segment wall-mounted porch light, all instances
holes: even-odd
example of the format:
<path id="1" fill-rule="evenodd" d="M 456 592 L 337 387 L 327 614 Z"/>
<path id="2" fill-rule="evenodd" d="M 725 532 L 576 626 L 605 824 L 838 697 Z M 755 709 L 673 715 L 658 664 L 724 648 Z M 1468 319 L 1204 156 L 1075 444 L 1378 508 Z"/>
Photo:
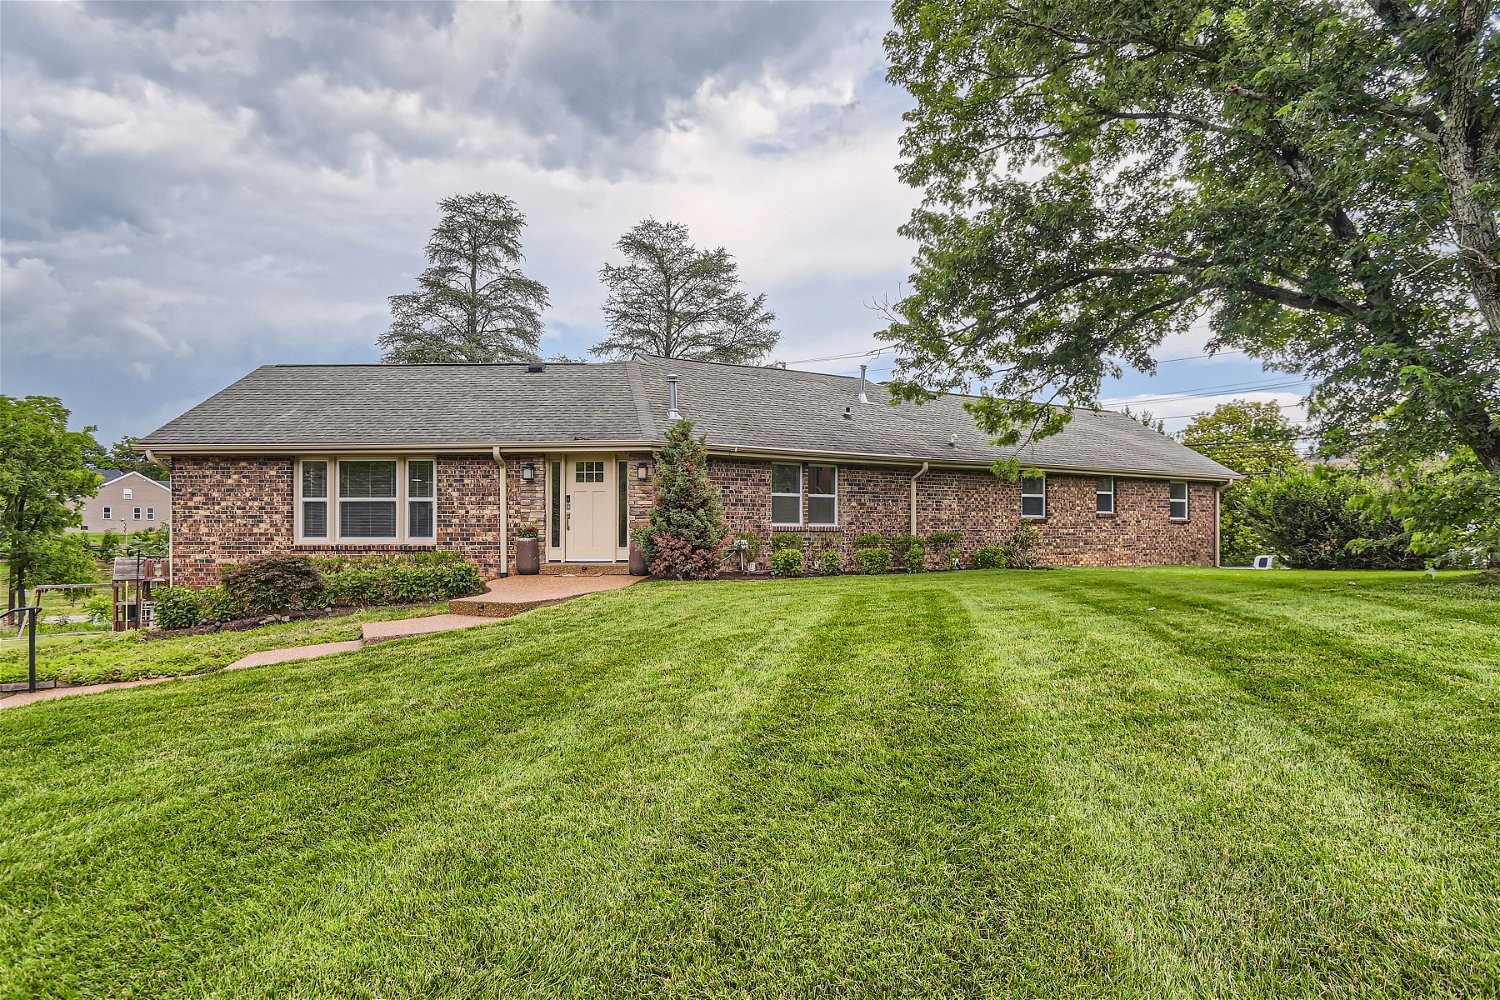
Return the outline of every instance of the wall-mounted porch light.
<path id="1" fill-rule="evenodd" d="M 521 476 L 523 481 L 530 482 L 535 480 L 536 476 L 536 469 L 534 463 L 526 462 L 521 466 Z"/>
<path id="2" fill-rule="evenodd" d="M 636 471 L 637 482 L 646 483 L 651 481 L 651 463 L 643 461 L 637 464 Z"/>

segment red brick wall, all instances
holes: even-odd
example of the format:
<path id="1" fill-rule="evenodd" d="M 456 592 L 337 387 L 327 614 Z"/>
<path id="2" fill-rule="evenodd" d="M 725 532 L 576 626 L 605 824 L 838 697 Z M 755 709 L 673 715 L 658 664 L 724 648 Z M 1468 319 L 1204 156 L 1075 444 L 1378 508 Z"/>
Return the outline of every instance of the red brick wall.
<path id="1" fill-rule="evenodd" d="M 1033 522 L 1041 533 L 1040 558 L 1048 566 L 1214 565 L 1216 490 L 1211 484 L 1190 485 L 1190 520 L 1180 523 L 1169 520 L 1169 487 L 1167 481 L 1116 478 L 1116 515 L 1096 515 L 1095 477 L 1052 475 L 1047 480 L 1047 518 Z M 1004 540 L 1021 522 L 1019 484 L 1002 480 L 987 471 L 930 471 L 918 480 L 917 534 L 925 536 L 938 531 L 957 530 L 964 532 L 963 553 Z M 775 528 L 802 533 L 812 555 L 838 545 L 850 559 L 855 538 L 862 534 L 905 535 L 910 529 L 910 483 L 914 468 L 849 465 L 839 467 L 838 527 Z M 770 462 L 713 458 L 709 474 L 721 491 L 731 532 L 754 531 L 770 539 Z"/>
<path id="2" fill-rule="evenodd" d="M 499 471 L 490 456 L 438 456 L 436 470 L 438 530 L 437 545 L 362 543 L 296 545 L 294 535 L 294 498 L 293 459 L 286 457 L 222 457 L 174 456 L 172 467 L 175 507 L 172 539 L 173 579 L 179 585 L 202 587 L 217 584 L 222 570 L 254 555 L 289 552 L 309 554 L 352 554 L 439 549 L 461 550 L 488 578 L 499 574 Z M 512 483 L 519 480 L 519 460 L 507 460 L 513 471 Z"/>
<path id="3" fill-rule="evenodd" d="M 216 584 L 223 568 L 255 555 L 274 552 L 353 553 L 417 550 L 434 546 L 365 544 L 294 545 L 293 459 L 282 457 L 177 457 L 173 461 L 173 572 L 175 582 L 197 587 Z M 1035 523 L 1041 532 L 1041 557 L 1048 566 L 1213 565 L 1216 493 L 1212 485 L 1194 483 L 1190 489 L 1190 521 L 1175 524 L 1168 518 L 1168 484 L 1164 481 L 1116 478 L 1116 515 L 1095 515 L 1094 477 L 1049 475 L 1047 519 Z M 489 454 L 437 458 L 438 548 L 461 550 L 489 578 L 500 575 L 499 471 Z M 963 553 L 1004 539 L 1019 523 L 1019 486 L 984 472 L 932 471 L 918 481 L 918 533 L 924 536 L 940 530 L 964 531 Z M 909 483 L 913 468 L 849 465 L 839 467 L 839 525 L 801 529 L 812 557 L 833 546 L 850 556 L 856 536 L 866 533 L 905 534 L 909 527 Z M 730 531 L 753 531 L 770 540 L 770 462 L 712 458 L 709 473 L 722 492 Z M 514 528 L 529 520 L 545 526 L 548 465 L 543 455 L 506 456 L 508 516 L 512 532 L 509 569 L 514 571 Z M 631 526 L 644 523 L 654 498 L 651 485 L 637 482 L 634 468 L 645 454 L 631 456 L 627 466 Z M 520 470 L 527 461 L 535 464 L 536 479 L 526 483 Z"/>

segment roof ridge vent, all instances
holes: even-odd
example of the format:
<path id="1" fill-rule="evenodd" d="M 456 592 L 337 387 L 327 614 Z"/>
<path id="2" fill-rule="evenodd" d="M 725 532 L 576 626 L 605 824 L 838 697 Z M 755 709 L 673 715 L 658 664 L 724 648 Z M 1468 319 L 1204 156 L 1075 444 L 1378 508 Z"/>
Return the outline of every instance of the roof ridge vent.
<path id="1" fill-rule="evenodd" d="M 546 365 L 544 362 L 538 361 L 527 363 L 527 372 L 533 374 L 545 372 Z"/>

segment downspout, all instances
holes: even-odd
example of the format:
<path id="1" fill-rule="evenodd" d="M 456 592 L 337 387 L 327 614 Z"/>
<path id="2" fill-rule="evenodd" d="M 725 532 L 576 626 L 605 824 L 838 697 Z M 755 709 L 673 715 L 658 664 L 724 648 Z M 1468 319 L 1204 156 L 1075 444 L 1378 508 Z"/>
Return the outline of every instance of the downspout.
<path id="1" fill-rule="evenodd" d="M 508 476 L 500 445 L 492 446 L 492 456 L 499 470 L 500 542 L 500 578 L 508 578 Z"/>
<path id="2" fill-rule="evenodd" d="M 174 526 L 169 526 L 169 533 L 167 585 L 172 587 L 175 561 L 174 556 L 175 537 L 176 533 L 174 520 Z M 170 480 L 171 472 L 170 468 L 155 457 L 151 449 L 143 449 L 143 454 L 148 461 L 167 472 Z"/>
<path id="3" fill-rule="evenodd" d="M 917 497 L 918 489 L 917 480 L 929 470 L 929 463 L 924 461 L 920 469 L 910 478 L 910 525 L 909 534 L 913 536 L 917 535 Z"/>

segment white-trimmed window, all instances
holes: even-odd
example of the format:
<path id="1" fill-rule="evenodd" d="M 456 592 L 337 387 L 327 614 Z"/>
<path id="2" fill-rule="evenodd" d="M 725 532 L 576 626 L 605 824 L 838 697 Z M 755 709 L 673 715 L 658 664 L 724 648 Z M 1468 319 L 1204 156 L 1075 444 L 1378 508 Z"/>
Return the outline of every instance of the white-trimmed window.
<path id="1" fill-rule="evenodd" d="M 800 464 L 773 463 L 772 468 L 772 525 L 785 525 L 789 526 L 801 524 L 802 479 L 802 468 Z"/>
<path id="2" fill-rule="evenodd" d="M 338 459 L 336 488 L 337 506 L 337 529 L 340 540 L 395 541 L 399 539 L 399 506 L 398 502 L 399 464 L 398 459 Z"/>
<path id="3" fill-rule="evenodd" d="M 323 540 L 328 539 L 328 461 L 324 459 L 305 459 L 300 462 L 299 481 L 300 538 Z"/>
<path id="4" fill-rule="evenodd" d="M 107 520 L 112 520 L 112 508 L 108 506 L 104 506 L 102 513 L 102 519 Z"/>
<path id="5" fill-rule="evenodd" d="M 125 487 L 122 492 L 122 498 L 127 501 L 133 499 L 133 488 Z"/>
<path id="6" fill-rule="evenodd" d="M 298 460 L 296 508 L 298 541 L 306 543 L 335 542 L 385 543 L 410 542 L 430 542 L 436 539 L 436 505 L 435 460 L 430 458 L 349 457 L 341 458 L 307 458 Z"/>
<path id="7" fill-rule="evenodd" d="M 1170 483 L 1169 506 L 1171 520 L 1189 520 L 1189 496 L 1188 483 L 1175 481 Z"/>
<path id="8" fill-rule="evenodd" d="M 153 507 L 146 507 L 146 521 L 155 520 L 155 511 Z"/>
<path id="9" fill-rule="evenodd" d="M 411 539 L 435 539 L 435 461 L 430 459 L 412 459 L 406 461 L 407 501 L 407 537 Z"/>
<path id="10" fill-rule="evenodd" d="M 837 468 L 831 465 L 809 465 L 808 470 L 807 524 L 812 525 L 837 525 Z"/>
<path id="11" fill-rule="evenodd" d="M 138 521 L 142 519 L 142 507 L 133 507 L 133 519 Z"/>
<path id="12" fill-rule="evenodd" d="M 1113 476 L 1101 476 L 1096 478 L 1096 513 L 1101 514 L 1115 514 L 1115 481 Z"/>
<path id="13" fill-rule="evenodd" d="M 1046 475 L 1038 476 L 1023 476 L 1020 481 L 1021 517 L 1040 519 L 1046 517 Z"/>

